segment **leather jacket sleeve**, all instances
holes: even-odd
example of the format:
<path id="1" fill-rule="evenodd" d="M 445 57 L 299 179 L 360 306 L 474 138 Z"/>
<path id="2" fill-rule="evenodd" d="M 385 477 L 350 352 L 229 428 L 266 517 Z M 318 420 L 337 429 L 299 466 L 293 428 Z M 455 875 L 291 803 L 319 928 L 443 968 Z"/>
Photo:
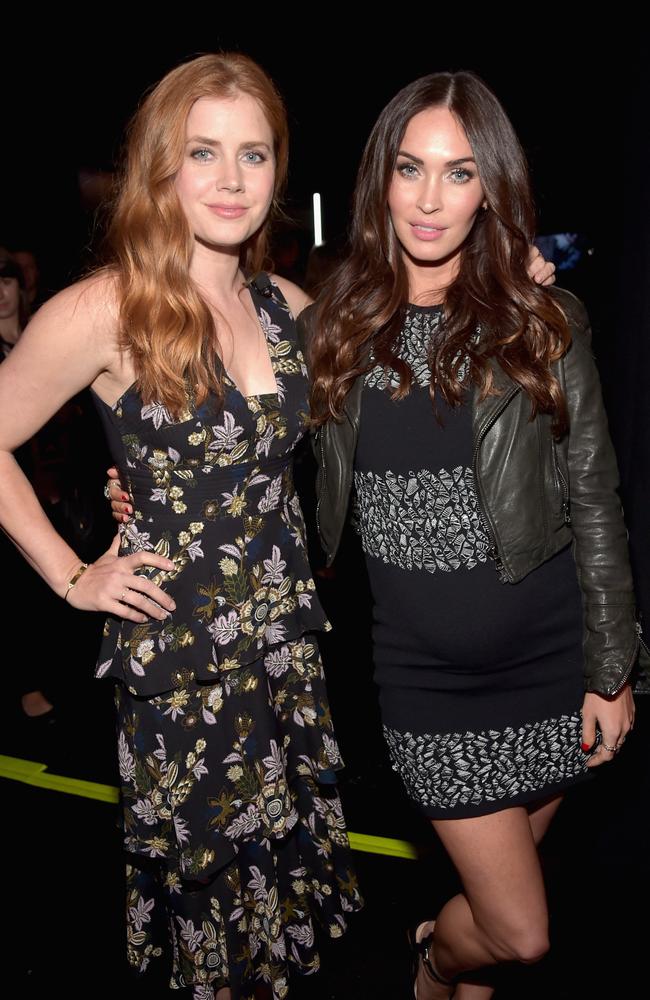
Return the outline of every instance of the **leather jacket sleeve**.
<path id="1" fill-rule="evenodd" d="M 619 481 L 616 458 L 608 431 L 599 378 L 590 347 L 591 330 L 588 316 L 582 303 L 569 292 L 557 290 L 556 296 L 569 321 L 572 333 L 572 344 L 559 365 L 559 376 L 566 396 L 570 425 L 569 433 L 559 445 L 568 468 L 571 526 L 574 538 L 574 552 L 585 615 L 584 652 L 586 690 L 609 696 L 617 693 L 628 679 L 638 655 L 639 643 L 635 617 L 635 600 L 627 547 L 627 535 L 617 491 Z"/>

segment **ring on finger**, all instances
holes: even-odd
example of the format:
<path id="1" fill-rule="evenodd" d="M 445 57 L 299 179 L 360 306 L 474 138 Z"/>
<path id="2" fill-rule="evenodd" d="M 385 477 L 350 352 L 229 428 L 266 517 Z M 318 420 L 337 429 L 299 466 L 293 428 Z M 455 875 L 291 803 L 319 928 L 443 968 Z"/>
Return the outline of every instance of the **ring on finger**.
<path id="1" fill-rule="evenodd" d="M 110 485 L 111 484 L 107 483 L 104 486 L 103 491 L 105 498 L 110 499 Z"/>

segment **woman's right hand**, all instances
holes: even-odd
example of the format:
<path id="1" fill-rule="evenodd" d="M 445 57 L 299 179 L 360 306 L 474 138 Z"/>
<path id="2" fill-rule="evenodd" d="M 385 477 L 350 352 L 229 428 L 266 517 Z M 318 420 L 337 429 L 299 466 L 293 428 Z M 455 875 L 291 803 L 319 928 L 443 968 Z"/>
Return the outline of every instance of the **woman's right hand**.
<path id="1" fill-rule="evenodd" d="M 151 619 L 165 620 L 176 606 L 172 598 L 145 576 L 136 575 L 135 571 L 141 566 L 149 566 L 168 571 L 174 570 L 175 566 L 172 561 L 154 552 L 140 551 L 127 556 L 118 557 L 120 538 L 118 533 L 108 551 L 95 562 L 90 564 L 67 594 L 68 603 L 79 609 L 105 612 L 120 618 L 142 623 Z"/>
<path id="2" fill-rule="evenodd" d="M 131 499 L 125 491 L 122 485 L 119 477 L 119 473 L 116 467 L 112 467 L 107 470 L 108 482 L 107 486 L 108 490 L 108 498 L 111 502 L 112 516 L 119 523 L 123 523 L 128 522 L 133 512 L 133 508 Z"/>

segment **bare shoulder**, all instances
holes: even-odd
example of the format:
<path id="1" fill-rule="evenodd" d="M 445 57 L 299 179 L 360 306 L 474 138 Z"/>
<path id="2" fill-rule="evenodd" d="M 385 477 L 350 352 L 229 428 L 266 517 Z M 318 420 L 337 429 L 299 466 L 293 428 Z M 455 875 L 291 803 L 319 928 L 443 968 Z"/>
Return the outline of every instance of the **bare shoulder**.
<path id="1" fill-rule="evenodd" d="M 295 318 L 313 301 L 309 295 L 295 283 L 287 279 L 276 274 L 271 274 L 271 279 L 279 287 L 288 303 L 292 313 Z"/>
<path id="2" fill-rule="evenodd" d="M 64 289 L 45 302 L 30 321 L 29 328 L 60 327 L 58 331 L 64 337 L 71 334 L 77 336 L 81 332 L 90 337 L 95 335 L 104 336 L 117 333 L 119 306 L 116 276 L 107 270 L 87 277 Z"/>
<path id="3" fill-rule="evenodd" d="M 118 314 L 114 280 L 107 275 L 98 274 L 72 285 L 49 300 L 39 309 L 0 368 L 0 448 L 12 450 L 33 435 L 69 399 L 82 389 L 93 384 L 102 373 L 116 367 L 117 320 Z"/>

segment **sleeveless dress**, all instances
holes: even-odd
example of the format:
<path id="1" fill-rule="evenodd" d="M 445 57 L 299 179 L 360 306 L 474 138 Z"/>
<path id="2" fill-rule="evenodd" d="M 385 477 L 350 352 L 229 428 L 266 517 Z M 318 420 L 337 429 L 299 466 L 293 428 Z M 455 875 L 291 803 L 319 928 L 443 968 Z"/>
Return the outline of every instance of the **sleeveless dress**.
<path id="1" fill-rule="evenodd" d="M 161 404 L 144 405 L 134 385 L 111 407 L 95 397 L 122 480 L 133 498 L 134 516 L 122 530 L 120 555 L 154 550 L 175 562 L 171 573 L 144 566 L 143 571 L 176 600 L 176 610 L 165 620 L 141 624 L 111 617 L 106 622 L 96 675 L 115 677 L 127 875 L 127 936 L 129 964 L 141 972 L 172 943 L 171 988 L 191 987 L 195 998 L 211 1000 L 219 987 L 229 985 L 234 1000 L 252 1000 L 255 984 L 267 983 L 275 1000 L 288 996 L 288 964 L 307 974 L 319 969 L 312 919 L 315 915 L 333 938 L 344 933 L 348 913 L 361 907 L 334 773 L 343 766 L 333 731 L 315 631 L 330 628 L 317 597 L 306 554 L 304 522 L 292 478 L 292 455 L 308 424 L 307 374 L 289 307 L 274 284 L 263 294 L 252 285 L 250 291 L 267 343 L 276 379 L 276 393 L 244 397 L 226 374 L 222 406 L 213 397 L 173 419 Z"/>
<path id="2" fill-rule="evenodd" d="M 590 776 L 581 747 L 581 707 L 584 694 L 582 642 L 583 612 L 574 559 L 569 546 L 514 585 L 500 580 L 490 554 L 491 543 L 474 484 L 472 418 L 469 391 L 462 406 L 450 409 L 437 394 L 438 423 L 430 399 L 429 345 L 442 335 L 443 314 L 440 306 L 409 306 L 397 351 L 413 372 L 412 389 L 402 401 L 391 400 L 389 389 L 399 383 L 395 372 L 376 365 L 365 375 L 355 470 L 355 520 L 365 554 L 374 605 L 373 647 L 384 732 L 394 767 L 412 800 L 427 817 L 441 819 L 477 816 L 551 796 Z"/>

